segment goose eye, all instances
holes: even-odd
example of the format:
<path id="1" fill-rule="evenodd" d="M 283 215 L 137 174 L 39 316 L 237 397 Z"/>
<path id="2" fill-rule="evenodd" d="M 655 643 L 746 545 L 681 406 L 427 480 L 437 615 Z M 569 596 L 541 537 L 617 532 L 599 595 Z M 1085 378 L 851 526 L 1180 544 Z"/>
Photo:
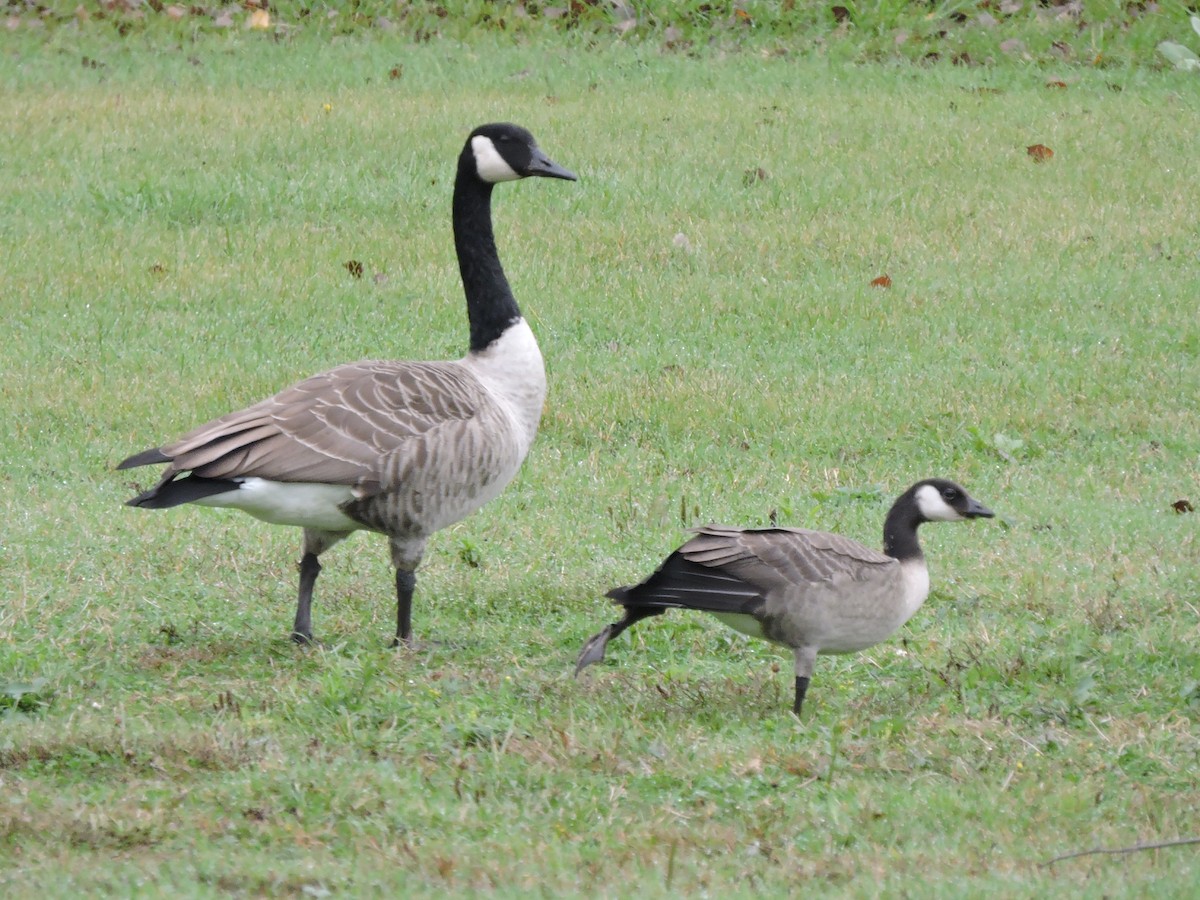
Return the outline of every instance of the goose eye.
<path id="1" fill-rule="evenodd" d="M 942 493 L 944 499 L 951 502 L 957 499 L 960 493 L 954 488 L 945 488 Z"/>

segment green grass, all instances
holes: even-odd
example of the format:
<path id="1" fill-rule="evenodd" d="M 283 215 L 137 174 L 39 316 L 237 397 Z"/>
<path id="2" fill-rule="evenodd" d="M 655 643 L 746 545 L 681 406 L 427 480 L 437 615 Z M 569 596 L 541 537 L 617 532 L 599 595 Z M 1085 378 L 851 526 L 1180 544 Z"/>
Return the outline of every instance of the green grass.
<path id="1" fill-rule="evenodd" d="M 650 40 L 584 46 L 571 34 L 415 42 L 376 29 L 275 39 L 241 30 L 173 42 L 163 24 L 119 38 L 97 28 L 14 31 L 0 47 L 0 229 L 5 339 L 0 408 L 0 881 L 5 896 L 148 895 L 780 894 L 1191 896 L 1200 869 L 1194 846 L 1038 865 L 1058 853 L 1197 835 L 1200 818 L 1200 631 L 1197 516 L 1172 511 L 1180 498 L 1200 506 L 1200 341 L 1194 79 L 1152 65 L 853 65 L 835 53 L 672 53 Z M 498 239 L 509 276 L 546 353 L 552 389 L 540 436 L 519 478 L 497 502 L 434 539 L 417 587 L 416 633 L 440 643 L 413 655 L 386 650 L 394 616 L 386 543 L 364 534 L 329 552 L 313 612 L 322 649 L 289 644 L 299 534 L 210 509 L 153 514 L 120 506 L 149 475 L 111 470 L 116 460 L 335 363 L 366 357 L 440 358 L 461 354 L 466 330 L 447 222 L 453 160 L 471 126 L 498 117 L 524 123 L 581 182 L 504 185 L 495 195 Z M 803 721 L 790 716 L 790 661 L 707 620 L 678 614 L 641 625 L 612 645 L 607 664 L 573 680 L 574 653 L 613 613 L 602 592 L 645 574 L 694 522 L 781 523 L 829 528 L 876 544 L 888 500 L 918 477 L 959 478 L 999 520 L 925 530 L 935 589 L 925 608 L 892 640 L 856 657 L 820 659 Z M 1041 165 L 1025 153 L 1036 142 L 1055 150 Z"/>

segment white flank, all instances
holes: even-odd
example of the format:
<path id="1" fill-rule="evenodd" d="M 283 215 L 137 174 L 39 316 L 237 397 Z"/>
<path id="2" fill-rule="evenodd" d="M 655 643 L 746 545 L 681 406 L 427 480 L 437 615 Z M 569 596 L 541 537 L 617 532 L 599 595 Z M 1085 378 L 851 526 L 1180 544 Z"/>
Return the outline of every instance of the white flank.
<path id="1" fill-rule="evenodd" d="M 714 616 L 725 625 L 739 632 L 758 639 L 767 640 L 763 632 L 761 623 L 753 616 L 746 614 L 712 612 Z"/>
<path id="2" fill-rule="evenodd" d="M 491 139 L 482 135 L 476 135 L 471 140 L 471 145 L 479 177 L 486 182 L 495 183 L 517 180 L 522 177 L 504 160 Z"/>
<path id="3" fill-rule="evenodd" d="M 963 516 L 943 499 L 940 493 L 934 486 L 927 484 L 920 487 L 915 494 L 916 503 L 923 516 L 930 521 L 956 521 L 963 520 Z"/>
<path id="4" fill-rule="evenodd" d="M 327 531 L 352 531 L 362 527 L 339 510 L 340 505 L 354 498 L 352 488 L 344 485 L 278 482 L 255 477 L 236 479 L 241 484 L 238 489 L 207 497 L 193 502 L 198 505 L 239 509 L 268 523 L 311 528 Z"/>

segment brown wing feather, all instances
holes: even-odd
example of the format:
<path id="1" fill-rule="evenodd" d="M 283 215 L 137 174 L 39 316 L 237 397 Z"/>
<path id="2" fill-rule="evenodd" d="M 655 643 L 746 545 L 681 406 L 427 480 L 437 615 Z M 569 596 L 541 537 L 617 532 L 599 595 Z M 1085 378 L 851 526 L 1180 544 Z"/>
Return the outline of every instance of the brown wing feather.
<path id="1" fill-rule="evenodd" d="M 344 365 L 304 380 L 263 401 L 200 426 L 163 448 L 175 471 L 189 471 L 206 478 L 254 476 L 275 480 L 357 484 L 378 480 L 381 457 L 398 453 L 409 442 L 447 425 L 474 418 L 486 395 L 476 377 L 456 362 L 409 363 L 368 361 Z"/>
<path id="2" fill-rule="evenodd" d="M 837 577 L 861 578 L 865 570 L 896 565 L 894 559 L 850 539 L 831 533 L 791 528 L 741 529 L 718 526 L 706 526 L 695 530 L 697 534 L 679 550 L 687 559 L 712 567 L 719 567 L 766 592 L 804 583 L 821 584 Z"/>

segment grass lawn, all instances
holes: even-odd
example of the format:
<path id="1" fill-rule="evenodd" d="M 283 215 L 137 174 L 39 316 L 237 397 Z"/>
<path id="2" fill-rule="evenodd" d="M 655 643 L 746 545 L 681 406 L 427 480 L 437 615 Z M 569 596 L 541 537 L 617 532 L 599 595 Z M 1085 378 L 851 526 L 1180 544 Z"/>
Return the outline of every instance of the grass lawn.
<path id="1" fill-rule="evenodd" d="M 1200 81 L 1155 65 L 857 62 L 833 51 L 671 50 L 660 41 L 602 42 L 564 35 L 414 41 L 375 29 L 333 34 L 186 31 L 15 30 L 0 38 L 0 307 L 5 325 L 0 404 L 0 890 L 5 896 L 160 895 L 434 896 L 458 893 L 630 896 L 788 894 L 1192 896 L 1200 876 L 1196 844 L 1044 863 L 1062 853 L 1200 837 L 1200 538 L 1200 362 L 1200 182 L 1193 176 Z M 290 644 L 299 535 L 231 512 L 186 508 L 159 514 L 121 506 L 153 474 L 112 471 L 117 461 L 328 366 L 360 358 L 455 358 L 464 351 L 467 329 L 448 222 L 454 159 L 471 127 L 497 118 L 523 123 L 581 182 L 502 184 L 495 195 L 496 236 L 509 278 L 547 358 L 551 392 L 539 437 L 519 477 L 498 501 L 432 540 L 413 606 L 420 653 L 387 650 L 395 614 L 386 541 L 360 534 L 326 555 L 313 609 L 319 649 Z M 802 720 L 791 715 L 791 659 L 694 614 L 649 620 L 612 643 L 606 664 L 571 677 L 581 642 L 617 615 L 602 593 L 646 574 L 693 523 L 785 524 L 834 530 L 876 546 L 889 502 L 915 479 L 936 474 L 960 480 L 998 519 L 923 531 L 934 587 L 928 603 L 894 639 L 856 656 L 820 658 Z"/>

